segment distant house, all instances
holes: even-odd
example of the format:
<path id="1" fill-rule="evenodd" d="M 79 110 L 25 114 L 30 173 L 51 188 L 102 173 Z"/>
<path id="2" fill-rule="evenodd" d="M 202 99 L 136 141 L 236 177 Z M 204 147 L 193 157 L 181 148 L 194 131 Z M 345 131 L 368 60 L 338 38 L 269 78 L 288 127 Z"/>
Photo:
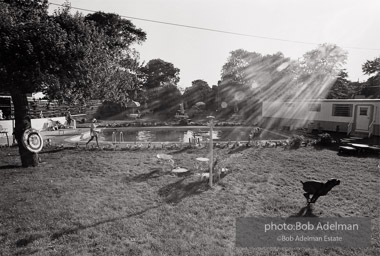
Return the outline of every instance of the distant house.
<path id="1" fill-rule="evenodd" d="M 264 101 L 262 105 L 262 123 L 267 127 L 288 127 L 292 129 L 300 128 L 317 129 L 321 131 L 331 131 L 344 132 L 348 134 L 356 134 L 370 137 L 371 135 L 380 136 L 380 99 L 333 99 L 329 100 L 320 100 L 286 101 Z"/>
<path id="2" fill-rule="evenodd" d="M 14 116 L 14 110 L 11 98 L 10 96 L 1 96 L 0 94 L 0 111 L 1 109 L 4 117 L 4 119 L 9 119 Z"/>

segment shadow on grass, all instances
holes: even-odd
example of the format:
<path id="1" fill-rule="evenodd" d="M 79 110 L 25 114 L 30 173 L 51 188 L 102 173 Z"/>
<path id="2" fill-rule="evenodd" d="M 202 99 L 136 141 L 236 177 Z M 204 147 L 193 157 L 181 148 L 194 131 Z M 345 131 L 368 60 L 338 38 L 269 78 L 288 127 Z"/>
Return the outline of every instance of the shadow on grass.
<path id="1" fill-rule="evenodd" d="M 185 153 L 183 152 L 192 153 L 196 151 L 190 146 L 185 146 L 185 147 L 176 151 L 170 153 L 172 154 L 176 154 Z"/>
<path id="2" fill-rule="evenodd" d="M 32 235 L 31 235 L 25 238 L 17 240 L 16 243 L 16 247 L 24 247 L 38 239 L 43 238 L 43 235 L 39 234 L 34 234 Z"/>
<path id="3" fill-rule="evenodd" d="M 306 206 L 301 208 L 299 212 L 296 214 L 289 216 L 292 217 L 318 217 L 317 215 L 313 214 L 313 210 L 311 206 L 309 205 Z"/>
<path id="4" fill-rule="evenodd" d="M 244 145 L 245 146 L 240 146 L 234 149 L 232 149 L 227 153 L 229 154 L 233 154 L 241 152 L 250 148 L 248 147 Z"/>
<path id="5" fill-rule="evenodd" d="M 0 166 L 0 170 L 5 169 L 13 169 L 22 168 L 22 166 L 16 165 L 7 165 L 3 166 Z"/>
<path id="6" fill-rule="evenodd" d="M 108 219 L 96 222 L 92 224 L 86 225 L 82 225 L 80 222 L 76 227 L 64 229 L 60 231 L 53 233 L 50 238 L 52 240 L 56 240 L 65 235 L 72 234 L 76 233 L 76 232 L 90 228 L 91 228 L 104 224 L 122 220 L 141 215 L 148 211 L 159 207 L 161 205 L 157 205 L 155 206 L 149 207 L 138 212 L 127 215 Z"/>
<path id="7" fill-rule="evenodd" d="M 161 188 L 158 192 L 159 196 L 164 197 L 164 202 L 169 203 L 176 204 L 180 202 L 185 198 L 194 195 L 200 194 L 208 190 L 209 186 L 207 182 L 203 181 L 196 181 L 186 182 L 189 180 L 185 178 L 183 178 L 175 182 L 167 185 Z"/>
<path id="8" fill-rule="evenodd" d="M 133 177 L 126 177 L 123 181 L 128 183 L 131 182 L 144 182 L 150 179 L 155 179 L 160 177 L 166 174 L 162 169 L 155 169 L 148 173 L 146 173 L 140 174 Z"/>
<path id="9" fill-rule="evenodd" d="M 53 148 L 46 150 L 40 152 L 39 154 L 55 153 L 56 153 L 68 150 L 73 150 L 77 148 L 73 147 L 63 147 L 61 148 Z"/>
<path id="10" fill-rule="evenodd" d="M 55 153 L 61 152 L 65 150 L 64 148 L 55 148 L 53 149 L 48 149 L 40 152 L 39 154 L 42 154 Z"/>
<path id="11" fill-rule="evenodd" d="M 331 151 L 338 152 L 339 148 L 339 145 L 332 145 L 328 146 L 318 145 L 313 145 L 313 148 L 318 151 L 327 150 Z"/>

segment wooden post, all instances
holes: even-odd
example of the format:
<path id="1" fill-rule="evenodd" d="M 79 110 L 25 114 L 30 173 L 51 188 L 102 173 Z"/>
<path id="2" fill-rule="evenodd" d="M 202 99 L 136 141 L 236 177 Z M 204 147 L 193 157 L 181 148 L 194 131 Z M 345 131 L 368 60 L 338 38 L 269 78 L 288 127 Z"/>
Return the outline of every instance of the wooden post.
<path id="1" fill-rule="evenodd" d="M 213 177 L 212 173 L 213 169 L 213 136 L 212 138 L 213 130 L 213 119 L 216 117 L 210 116 L 206 117 L 210 120 L 210 155 L 209 160 L 210 158 L 209 166 L 210 164 L 209 177 L 209 186 L 212 187 L 213 183 Z"/>

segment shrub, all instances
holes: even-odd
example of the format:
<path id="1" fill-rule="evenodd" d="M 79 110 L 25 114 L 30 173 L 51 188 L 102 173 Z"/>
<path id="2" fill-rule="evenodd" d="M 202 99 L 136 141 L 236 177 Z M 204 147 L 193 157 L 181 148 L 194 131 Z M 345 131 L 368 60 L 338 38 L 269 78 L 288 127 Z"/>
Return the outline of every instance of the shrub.
<path id="1" fill-rule="evenodd" d="M 301 145 L 305 138 L 302 136 L 296 135 L 292 135 L 292 136 L 289 141 L 289 147 L 292 149 L 298 149 Z"/>
<path id="2" fill-rule="evenodd" d="M 124 111 L 125 109 L 126 108 L 122 105 L 117 103 L 105 101 L 102 104 L 97 110 L 95 114 L 95 117 L 99 119 L 104 118 L 110 117 L 118 114 Z"/>
<path id="3" fill-rule="evenodd" d="M 184 126 L 188 125 L 188 123 L 189 123 L 187 119 L 182 119 L 179 121 L 179 125 Z"/>
<path id="4" fill-rule="evenodd" d="M 330 134 L 328 133 L 325 133 L 317 135 L 319 136 L 318 144 L 322 146 L 330 146 L 332 143 L 332 138 Z"/>

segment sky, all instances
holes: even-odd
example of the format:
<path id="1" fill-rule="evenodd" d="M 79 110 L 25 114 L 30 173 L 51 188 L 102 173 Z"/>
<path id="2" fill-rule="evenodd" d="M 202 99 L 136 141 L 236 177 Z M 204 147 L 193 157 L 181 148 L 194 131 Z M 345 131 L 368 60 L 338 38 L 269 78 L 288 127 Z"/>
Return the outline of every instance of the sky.
<path id="1" fill-rule="evenodd" d="M 152 59 L 158 58 L 171 63 L 180 70 L 180 80 L 178 84 L 182 89 L 191 86 L 192 81 L 201 79 L 207 82 L 210 86 L 216 85 L 220 77 L 222 67 L 227 61 L 230 52 L 237 49 L 241 49 L 266 55 L 281 52 L 287 57 L 296 60 L 305 53 L 316 48 L 321 43 L 333 43 L 343 48 L 349 53 L 345 67 L 351 81 L 366 81 L 369 76 L 362 74 L 362 65 L 368 60 L 372 60 L 380 56 L 380 0 L 374 0 L 224 0 L 70 0 L 71 6 L 77 8 L 114 13 L 128 17 L 138 27 L 147 33 L 147 40 L 140 45 L 134 46 L 140 54 L 140 60 L 147 62 Z M 222 33 L 145 21 L 131 18 L 136 18 L 243 34 L 251 36 L 244 36 L 227 33 Z M 49 0 L 50 3 L 63 4 L 65 0 Z M 51 5 L 50 9 L 57 9 L 56 5 Z M 89 12 L 81 11 L 84 15 Z"/>

